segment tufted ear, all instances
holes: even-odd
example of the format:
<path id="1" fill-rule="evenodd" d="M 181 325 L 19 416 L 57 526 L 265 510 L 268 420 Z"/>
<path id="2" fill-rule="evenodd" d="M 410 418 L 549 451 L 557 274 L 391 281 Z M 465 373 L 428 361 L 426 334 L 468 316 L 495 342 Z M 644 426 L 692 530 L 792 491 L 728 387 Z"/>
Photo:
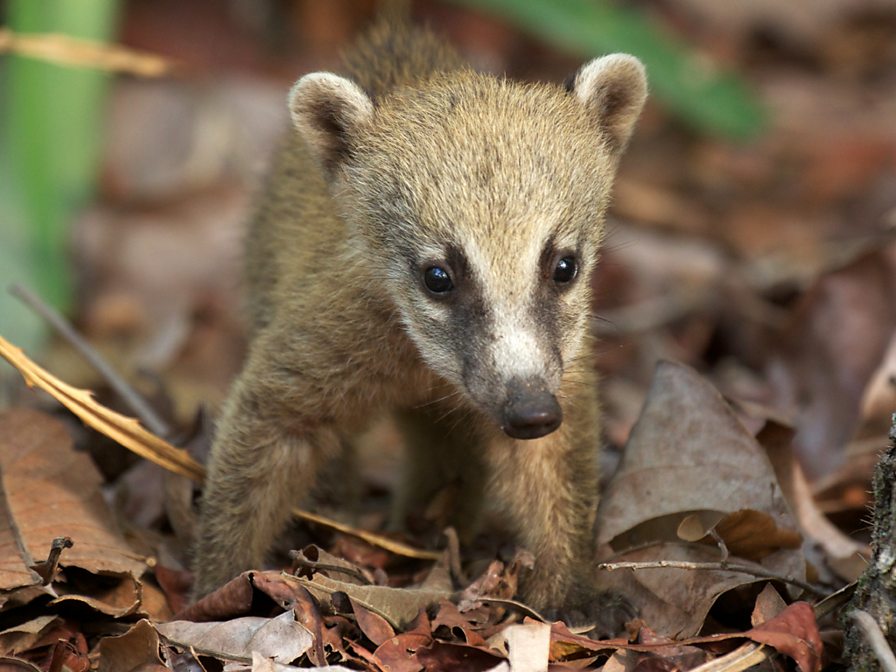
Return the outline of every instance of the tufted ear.
<path id="1" fill-rule="evenodd" d="M 572 91 L 582 103 L 594 110 L 599 123 L 616 151 L 622 151 L 629 138 L 647 97 L 647 83 L 645 67 L 637 58 L 626 54 L 611 54 L 593 60 L 585 64 L 576 74 L 572 83 Z"/>
<path id="2" fill-rule="evenodd" d="M 292 88 L 288 97 L 289 109 L 294 126 L 305 140 L 311 152 L 320 163 L 328 177 L 332 177 L 351 150 L 351 144 L 356 131 L 373 113 L 373 103 L 361 88 L 346 78 L 329 73 L 320 72 L 306 75 L 299 79 Z"/>

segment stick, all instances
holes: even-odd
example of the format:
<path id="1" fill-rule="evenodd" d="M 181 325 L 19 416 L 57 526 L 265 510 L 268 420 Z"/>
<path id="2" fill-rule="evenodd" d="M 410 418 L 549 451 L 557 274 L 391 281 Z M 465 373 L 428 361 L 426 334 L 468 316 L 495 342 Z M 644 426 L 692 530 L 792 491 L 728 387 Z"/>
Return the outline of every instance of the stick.
<path id="1" fill-rule="evenodd" d="M 631 570 L 669 568 L 691 570 L 707 570 L 726 571 L 749 574 L 755 577 L 773 579 L 797 586 L 805 591 L 817 596 L 825 596 L 825 593 L 807 582 L 791 577 L 781 575 L 763 568 L 724 562 L 695 562 L 664 560 L 657 561 L 635 562 L 600 563 L 598 569 L 613 571 L 619 569 L 633 569 Z"/>
<path id="2" fill-rule="evenodd" d="M 851 619 L 855 622 L 868 644 L 875 654 L 884 672 L 896 672 L 896 658 L 879 625 L 869 613 L 860 609 L 855 609 L 850 614 Z"/>
<path id="3" fill-rule="evenodd" d="M 12 284 L 8 291 L 48 322 L 52 327 L 96 369 L 111 388 L 117 393 L 134 415 L 138 417 L 145 427 L 155 434 L 166 439 L 171 439 L 171 428 L 133 387 L 110 365 L 108 361 L 83 338 L 61 314 L 28 289 L 18 284 Z"/>

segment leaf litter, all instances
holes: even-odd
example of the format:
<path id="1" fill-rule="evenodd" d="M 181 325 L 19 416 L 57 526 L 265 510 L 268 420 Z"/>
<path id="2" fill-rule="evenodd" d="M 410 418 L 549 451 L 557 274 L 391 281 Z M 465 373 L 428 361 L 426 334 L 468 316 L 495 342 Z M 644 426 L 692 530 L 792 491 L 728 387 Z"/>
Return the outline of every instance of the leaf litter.
<path id="1" fill-rule="evenodd" d="M 284 670 L 330 665 L 330 669 L 699 669 L 736 669 L 779 655 L 806 671 L 837 659 L 839 644 L 818 629 L 838 632 L 829 612 L 866 563 L 865 522 L 870 474 L 894 405 L 894 157 L 892 53 L 873 46 L 880 31 L 892 42 L 894 16 L 880 2 L 834 3 L 809 18 L 771 3 L 732 13 L 702 1 L 666 7 L 663 16 L 717 59 L 742 63 L 774 113 L 773 129 L 748 147 L 712 141 L 677 131 L 660 108 L 649 109 L 620 174 L 614 211 L 617 220 L 604 251 L 595 307 L 608 441 L 600 555 L 594 571 L 610 587 L 619 582 L 640 613 L 620 640 L 596 642 L 557 623 L 546 625 L 511 598 L 527 560 L 504 550 L 431 550 L 432 538 L 363 535 L 383 526 L 377 498 L 393 486 L 388 427 L 362 448 L 379 462 L 359 525 L 306 514 L 295 558 L 277 564 L 289 573 L 258 568 L 189 608 L 188 526 L 170 520 L 144 471 L 103 480 L 80 460 L 98 439 L 81 427 L 32 411 L 21 439 L 49 458 L 35 477 L 8 470 L 7 454 L 28 453 L 29 445 L 4 443 L 9 415 L 0 420 L 3 523 L 0 527 L 0 656 L 19 669 L 189 669 Z M 216 401 L 238 365 L 244 343 L 227 268 L 233 268 L 254 174 L 279 130 L 286 79 L 309 69 L 308 62 L 282 64 L 282 83 L 127 82 L 115 86 L 113 125 L 100 197 L 75 228 L 73 238 L 84 290 L 78 325 L 118 363 L 138 361 L 160 377 L 150 394 L 177 427 L 188 424 L 200 401 Z M 13 352 L 24 372 L 76 412 L 151 458 L 201 479 L 202 468 L 178 447 L 164 445 L 65 380 L 115 403 L 104 383 L 56 342 L 44 360 L 59 376 L 54 382 Z M 532 45 L 498 25 L 487 28 L 461 13 L 441 12 L 437 21 L 499 70 L 519 68 L 504 47 Z M 156 495 L 155 511 L 124 521 L 112 486 Z M 362 9 L 348 7 L 327 14 L 340 40 L 363 24 Z M 232 624 L 269 623 L 271 650 L 253 650 Z M 158 631 L 186 618 L 210 628 L 167 638 Z M 186 34 L 177 21 L 167 24 L 159 54 Z M 245 37 L 233 32 L 227 59 L 246 58 Z M 130 19 L 142 51 L 159 36 Z M 39 530 L 41 507 L 55 500 L 51 530 Z M 315 43 L 314 22 L 302 20 L 300 45 Z M 123 572 L 103 567 L 120 555 L 134 564 Z M 839 589 L 838 595 L 810 609 L 806 602 Z M 179 492 L 188 516 L 193 486 Z M 208 638 L 215 626 L 234 637 Z M 113 538 L 114 553 L 97 550 Z M 90 451 L 106 475 L 109 464 Z"/>
<path id="2" fill-rule="evenodd" d="M 795 603 L 784 610 L 804 610 L 776 627 L 759 626 L 737 635 L 681 640 L 700 631 L 712 606 L 723 594 L 772 576 L 786 584 L 805 578 L 805 561 L 799 550 L 801 538 L 767 456 L 717 392 L 694 371 L 682 365 L 662 362 L 615 479 L 610 484 L 599 515 L 609 517 L 598 540 L 613 552 L 612 563 L 634 562 L 635 570 L 613 585 L 630 598 L 652 631 L 697 645 L 739 637 L 760 641 L 797 660 L 802 669 L 816 670 L 821 649 L 813 614 Z M 257 653 L 277 665 L 306 660 L 315 665 L 346 662 L 386 669 L 401 661 L 408 669 L 464 667 L 468 669 L 526 669 L 533 659 L 558 664 L 606 656 L 620 650 L 658 655 L 649 644 L 619 640 L 600 642 L 522 616 L 511 607 L 518 574 L 530 561 L 522 557 L 508 564 L 495 561 L 465 591 L 429 588 L 446 580 L 423 580 L 418 588 L 374 584 L 372 572 L 311 546 L 295 555 L 297 573 L 247 572 L 163 624 L 152 625 L 168 649 L 250 665 Z M 60 567 L 68 574 L 52 587 L 68 592 L 47 604 L 64 612 L 68 600 L 108 617 L 121 618 L 141 611 L 141 577 L 153 561 L 136 562 L 123 540 L 110 543 L 111 516 L 104 523 L 76 524 L 77 512 L 72 505 L 65 507 L 76 529 L 84 529 L 71 546 L 89 548 L 94 536 L 102 539 L 103 563 L 90 562 L 91 554 L 64 549 Z M 33 410 L 8 412 L 3 420 L 14 430 L 0 457 L 5 476 L 16 463 L 14 446 L 40 447 L 44 459 L 50 449 L 63 450 L 63 456 L 52 460 L 54 481 L 62 480 L 57 467 L 76 454 L 63 426 Z M 111 593 L 97 584 L 72 595 L 80 571 L 107 576 L 115 569 L 128 578 L 117 582 Z M 733 490 L 716 477 L 725 470 L 751 475 Z M 664 470 L 676 470 L 682 487 L 669 490 L 655 477 Z M 682 566 L 709 560 L 717 565 L 708 571 L 683 571 Z M 117 548 L 129 565 L 109 565 L 108 548 Z M 15 521 L 15 491 L 5 487 L 5 502 Z M 656 559 L 682 562 L 679 568 L 648 567 Z M 110 595 L 128 594 L 119 609 L 111 607 Z M 92 412 L 113 418 L 85 394 Z M 32 587 L 41 581 L 34 571 L 20 587 Z M 30 431 L 45 434 L 43 441 L 19 438 Z M 67 399 L 72 393 L 63 386 L 46 385 Z M 646 498 L 654 504 L 650 511 L 634 504 Z M 28 539 L 27 517 L 16 521 Z M 130 636 L 145 639 L 145 625 L 139 633 Z M 445 572 L 436 564 L 430 575 Z M 755 577 L 748 564 L 758 564 Z M 25 357 L 16 351 L 17 364 Z M 710 441 L 711 452 L 701 442 Z"/>

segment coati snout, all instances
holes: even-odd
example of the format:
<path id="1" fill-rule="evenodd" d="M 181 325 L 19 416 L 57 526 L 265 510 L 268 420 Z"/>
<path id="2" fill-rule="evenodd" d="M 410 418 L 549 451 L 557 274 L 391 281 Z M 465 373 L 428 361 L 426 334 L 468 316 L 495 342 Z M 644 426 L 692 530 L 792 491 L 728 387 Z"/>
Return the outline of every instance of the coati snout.
<path id="1" fill-rule="evenodd" d="M 507 389 L 507 401 L 504 406 L 502 416 L 502 429 L 508 436 L 518 439 L 535 439 L 548 435 L 559 427 L 562 421 L 563 413 L 555 395 L 550 393 L 539 380 L 521 380 L 515 379 L 510 382 Z"/>

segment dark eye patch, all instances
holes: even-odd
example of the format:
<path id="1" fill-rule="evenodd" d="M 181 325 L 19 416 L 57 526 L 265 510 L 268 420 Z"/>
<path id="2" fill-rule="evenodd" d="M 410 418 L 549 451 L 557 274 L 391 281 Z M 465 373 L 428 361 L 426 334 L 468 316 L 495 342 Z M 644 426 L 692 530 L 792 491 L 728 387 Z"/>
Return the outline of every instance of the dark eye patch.
<path id="1" fill-rule="evenodd" d="M 567 286 L 573 282 L 577 276 L 580 268 L 580 256 L 575 251 L 568 249 L 557 249 L 555 237 L 551 235 L 545 243 L 540 256 L 539 264 L 544 279 L 552 281 L 559 289 Z"/>

